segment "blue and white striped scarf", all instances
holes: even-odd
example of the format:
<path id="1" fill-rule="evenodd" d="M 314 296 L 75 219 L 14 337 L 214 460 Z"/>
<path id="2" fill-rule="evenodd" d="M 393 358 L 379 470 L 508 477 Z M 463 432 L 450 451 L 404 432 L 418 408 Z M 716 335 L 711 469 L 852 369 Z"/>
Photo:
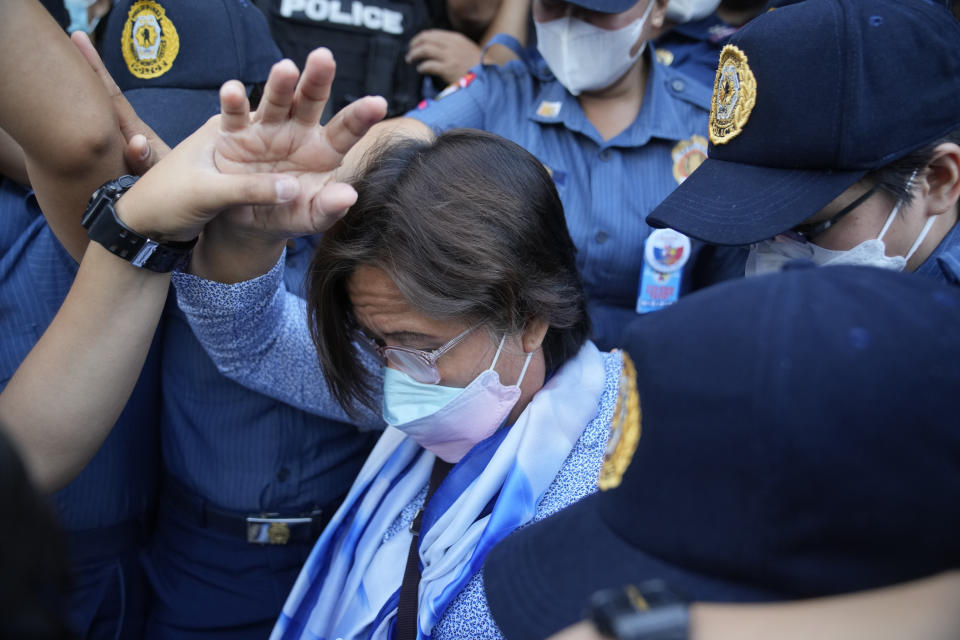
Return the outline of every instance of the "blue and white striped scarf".
<path id="1" fill-rule="evenodd" d="M 418 637 L 427 640 L 443 612 L 481 566 L 486 555 L 501 539 L 533 518 L 536 507 L 588 423 L 594 418 L 605 384 L 605 371 L 600 353 L 590 341 L 537 392 L 514 424 L 476 446 L 454 467 L 432 497 L 423 515 L 419 552 L 423 570 L 418 595 Z M 422 491 L 429 478 L 435 457 L 395 428 L 388 428 L 375 446 L 344 501 L 314 547 L 287 600 L 270 640 L 327 640 L 363 638 L 388 639 L 392 635 L 400 589 L 412 534 L 405 528 L 385 542 L 385 536 L 402 512 Z"/>

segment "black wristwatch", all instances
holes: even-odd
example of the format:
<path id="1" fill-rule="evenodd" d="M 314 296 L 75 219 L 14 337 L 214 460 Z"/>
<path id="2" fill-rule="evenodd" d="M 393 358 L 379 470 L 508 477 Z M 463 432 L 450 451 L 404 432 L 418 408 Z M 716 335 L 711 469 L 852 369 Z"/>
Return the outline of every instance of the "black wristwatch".
<path id="1" fill-rule="evenodd" d="M 116 215 L 114 204 L 137 180 L 136 176 L 125 175 L 107 182 L 94 192 L 83 215 L 81 225 L 88 230 L 89 238 L 104 246 L 107 250 L 135 266 L 157 272 L 169 272 L 185 266 L 189 260 L 190 252 L 198 240 L 183 242 L 158 242 L 142 235 L 127 227 Z"/>
<path id="2" fill-rule="evenodd" d="M 591 596 L 584 617 L 592 622 L 600 634 L 619 640 L 688 640 L 689 620 L 688 604 L 661 581 L 655 580 L 637 586 L 629 585 L 619 588 L 601 590 Z"/>

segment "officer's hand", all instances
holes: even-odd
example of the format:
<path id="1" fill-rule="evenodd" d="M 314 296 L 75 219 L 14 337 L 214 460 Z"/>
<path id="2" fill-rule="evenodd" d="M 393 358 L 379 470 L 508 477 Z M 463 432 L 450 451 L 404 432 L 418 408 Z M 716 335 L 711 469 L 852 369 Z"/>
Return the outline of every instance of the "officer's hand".
<path id="1" fill-rule="evenodd" d="M 220 174 L 281 173 L 296 180 L 296 194 L 281 206 L 246 206 L 227 210 L 220 220 L 268 237 L 284 238 L 326 231 L 355 202 L 357 195 L 350 185 L 336 181 L 333 173 L 353 145 L 386 114 L 387 102 L 379 97 L 362 98 L 344 108 L 324 128 L 318 124 L 334 78 L 335 64 L 329 49 L 317 49 L 308 56 L 303 74 L 299 75 L 296 67 L 289 59 L 279 62 L 272 67 L 258 110 L 251 115 L 243 85 L 237 81 L 227 82 L 221 90 L 221 108 L 220 133 L 214 145 L 213 161 Z"/>
<path id="2" fill-rule="evenodd" d="M 121 132 L 126 140 L 125 159 L 131 173 L 141 175 L 158 162 L 170 151 L 168 145 L 147 125 L 139 117 L 105 67 L 99 55 L 86 33 L 78 31 L 71 35 L 72 42 L 99 78 L 111 101 Z"/>
<path id="3" fill-rule="evenodd" d="M 416 69 L 419 73 L 441 77 L 446 83 L 454 83 L 467 73 L 470 69 L 481 61 L 482 51 L 477 44 L 459 32 L 435 29 L 429 29 L 419 33 L 412 39 L 405 59 L 409 64 L 417 63 Z"/>

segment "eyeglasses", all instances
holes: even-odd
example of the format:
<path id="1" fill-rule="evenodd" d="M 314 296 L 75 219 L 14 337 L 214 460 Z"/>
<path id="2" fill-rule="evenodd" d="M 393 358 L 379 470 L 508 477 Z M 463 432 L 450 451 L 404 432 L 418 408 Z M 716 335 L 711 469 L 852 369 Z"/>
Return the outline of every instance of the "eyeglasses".
<path id="1" fill-rule="evenodd" d="M 418 382 L 429 384 L 437 384 L 440 380 L 440 375 L 435 362 L 445 353 L 453 348 L 478 327 L 474 326 L 466 330 L 435 350 L 427 351 L 405 347 L 380 345 L 378 341 L 368 335 L 358 326 L 355 331 L 358 344 L 375 357 L 383 364 L 389 363 Z"/>
<path id="2" fill-rule="evenodd" d="M 825 221 L 798 225 L 791 230 L 808 242 L 812 242 L 814 238 L 820 235 L 862 204 L 874 194 L 878 189 L 880 185 L 875 185 L 843 209 Z"/>

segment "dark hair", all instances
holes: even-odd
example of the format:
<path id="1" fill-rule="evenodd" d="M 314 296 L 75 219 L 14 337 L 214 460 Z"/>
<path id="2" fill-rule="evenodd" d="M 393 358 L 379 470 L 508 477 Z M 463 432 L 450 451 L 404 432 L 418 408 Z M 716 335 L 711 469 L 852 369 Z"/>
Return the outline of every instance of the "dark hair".
<path id="1" fill-rule="evenodd" d="M 902 200 L 907 206 L 912 202 L 913 192 L 909 189 L 911 176 L 925 167 L 931 162 L 936 147 L 945 143 L 952 143 L 960 145 L 960 128 L 943 137 L 914 151 L 895 161 L 879 169 L 873 171 L 865 176 L 865 180 L 881 189 L 897 200 Z"/>
<path id="2" fill-rule="evenodd" d="M 0 531 L 0 634 L 0 640 L 50 640 L 70 637 L 64 619 L 65 594 L 68 586 L 66 551 L 60 532 L 47 505 L 29 481 L 25 468 L 10 440 L 0 427 L 0 508 L 5 515 Z"/>
<path id="3" fill-rule="evenodd" d="M 307 300 L 310 327 L 327 383 L 337 401 L 349 412 L 359 402 L 371 407 L 374 386 L 352 342 L 351 305 L 345 284 L 359 266 L 375 266 L 388 274 L 410 304 L 428 316 L 484 325 L 495 334 L 520 332 L 534 317 L 549 323 L 543 346 L 547 369 L 552 371 L 578 352 L 590 331 L 585 295 L 575 262 L 575 248 L 566 227 L 562 206 L 551 177 L 540 162 L 518 145 L 491 133 L 463 129 L 447 131 L 432 141 L 404 139 L 392 141 L 367 162 L 364 174 L 354 183 L 360 197 L 350 211 L 325 234 L 314 257 L 309 274 Z"/>

